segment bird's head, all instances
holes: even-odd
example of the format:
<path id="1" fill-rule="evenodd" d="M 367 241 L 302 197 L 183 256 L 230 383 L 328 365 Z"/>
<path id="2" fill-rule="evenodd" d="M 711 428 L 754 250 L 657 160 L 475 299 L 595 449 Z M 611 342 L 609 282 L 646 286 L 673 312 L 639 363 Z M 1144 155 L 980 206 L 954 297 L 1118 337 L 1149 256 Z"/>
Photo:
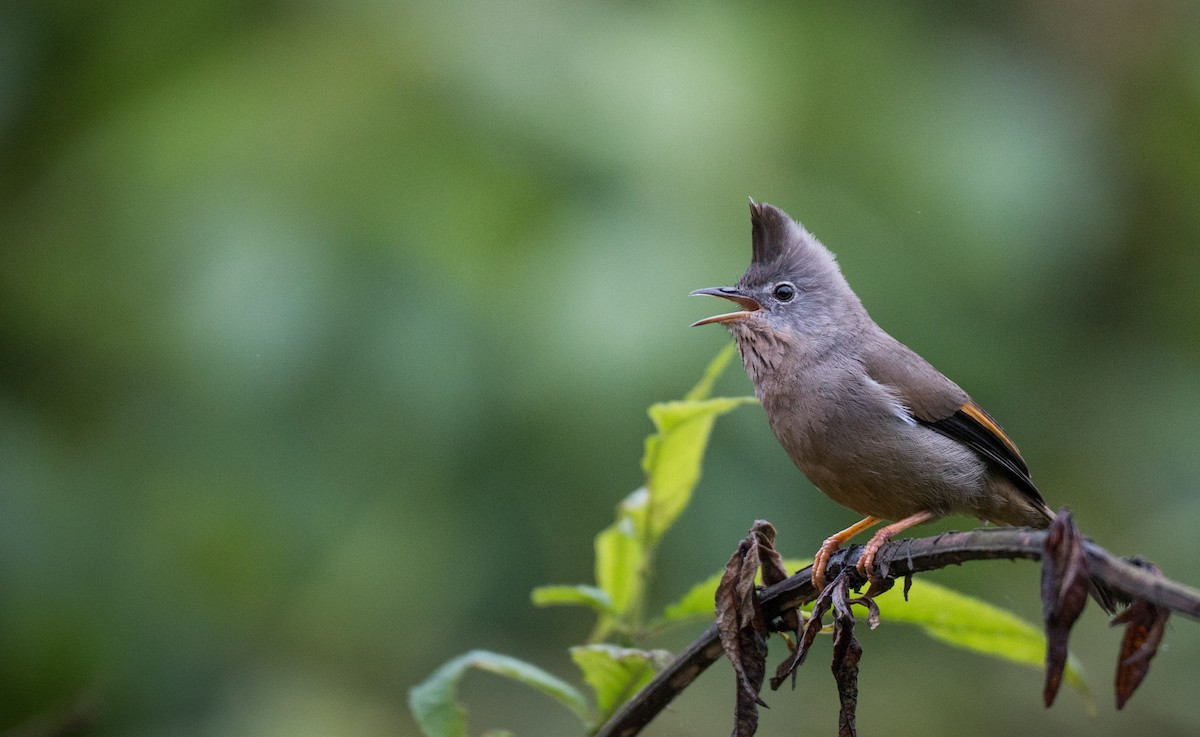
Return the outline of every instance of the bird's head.
<path id="1" fill-rule="evenodd" d="M 741 309 L 698 320 L 693 326 L 715 323 L 725 324 L 739 341 L 756 335 L 783 339 L 796 338 L 810 345 L 816 340 L 833 338 L 838 330 L 857 324 L 862 308 L 837 267 L 833 254 L 801 226 L 780 209 L 768 204 L 750 202 L 752 226 L 752 259 L 749 267 L 735 286 L 698 289 L 690 294 L 722 297 L 736 304 Z"/>

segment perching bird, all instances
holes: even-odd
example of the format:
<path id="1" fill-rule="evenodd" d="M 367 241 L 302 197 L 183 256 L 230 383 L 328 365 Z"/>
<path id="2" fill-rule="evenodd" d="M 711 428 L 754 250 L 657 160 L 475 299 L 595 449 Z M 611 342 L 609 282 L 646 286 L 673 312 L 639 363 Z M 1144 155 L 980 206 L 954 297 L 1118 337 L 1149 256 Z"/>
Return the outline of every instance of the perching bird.
<path id="1" fill-rule="evenodd" d="M 1017 448 L 1001 428 L 967 393 L 873 321 L 839 270 L 832 252 L 780 209 L 751 201 L 752 262 L 736 286 L 699 289 L 691 294 L 719 296 L 737 304 L 740 310 L 699 320 L 694 325 L 722 323 L 731 331 L 773 432 L 796 465 L 826 496 L 866 517 L 862 521 L 826 539 L 814 559 L 812 579 L 820 588 L 829 558 L 845 541 L 883 521 L 891 521 L 869 540 L 858 562 L 859 571 L 869 575 L 879 548 L 904 529 L 955 513 L 1000 524 L 1046 528 L 1054 517 Z"/>

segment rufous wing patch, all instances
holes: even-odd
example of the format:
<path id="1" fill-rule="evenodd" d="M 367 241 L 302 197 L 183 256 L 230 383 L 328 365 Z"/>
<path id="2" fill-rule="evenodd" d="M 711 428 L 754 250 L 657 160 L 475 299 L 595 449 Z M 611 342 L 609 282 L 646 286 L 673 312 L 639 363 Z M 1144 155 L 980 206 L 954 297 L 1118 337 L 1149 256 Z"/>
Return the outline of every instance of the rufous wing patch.
<path id="1" fill-rule="evenodd" d="M 1007 447 L 1010 452 L 1019 459 L 1023 460 L 1020 451 L 1003 430 L 988 413 L 972 401 L 969 401 L 959 409 L 990 432 Z"/>

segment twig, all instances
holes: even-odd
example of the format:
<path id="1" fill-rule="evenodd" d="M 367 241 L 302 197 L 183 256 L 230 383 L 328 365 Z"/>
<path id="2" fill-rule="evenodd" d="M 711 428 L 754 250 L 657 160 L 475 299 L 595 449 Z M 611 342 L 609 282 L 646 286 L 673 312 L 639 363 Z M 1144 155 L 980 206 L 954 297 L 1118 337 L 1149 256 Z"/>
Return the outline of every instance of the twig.
<path id="1" fill-rule="evenodd" d="M 951 532 L 933 537 L 893 542 L 884 546 L 876 557 L 883 576 L 894 579 L 973 560 L 1002 559 L 1040 560 L 1047 531 L 1018 528 L 986 528 L 967 532 Z M 714 624 L 688 646 L 675 660 L 611 717 L 593 737 L 633 737 L 723 653 Z M 1200 592 L 1174 581 L 1161 577 L 1116 556 L 1088 540 L 1085 547 L 1090 575 L 1132 598 L 1158 605 L 1200 621 Z M 764 616 L 771 621 L 783 611 L 811 601 L 818 593 L 811 584 L 811 568 L 806 568 L 762 592 L 760 603 Z M 859 545 L 834 554 L 829 563 L 826 575 L 832 580 L 843 567 L 856 565 L 861 549 Z"/>

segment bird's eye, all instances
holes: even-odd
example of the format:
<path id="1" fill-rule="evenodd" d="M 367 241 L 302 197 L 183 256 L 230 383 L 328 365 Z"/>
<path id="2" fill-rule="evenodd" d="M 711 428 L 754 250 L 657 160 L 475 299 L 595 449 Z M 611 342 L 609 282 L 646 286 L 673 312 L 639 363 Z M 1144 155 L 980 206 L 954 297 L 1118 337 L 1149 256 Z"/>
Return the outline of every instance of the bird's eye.
<path id="1" fill-rule="evenodd" d="M 787 282 L 776 285 L 773 291 L 773 295 L 779 302 L 789 302 L 794 298 L 796 291 L 795 287 Z"/>

